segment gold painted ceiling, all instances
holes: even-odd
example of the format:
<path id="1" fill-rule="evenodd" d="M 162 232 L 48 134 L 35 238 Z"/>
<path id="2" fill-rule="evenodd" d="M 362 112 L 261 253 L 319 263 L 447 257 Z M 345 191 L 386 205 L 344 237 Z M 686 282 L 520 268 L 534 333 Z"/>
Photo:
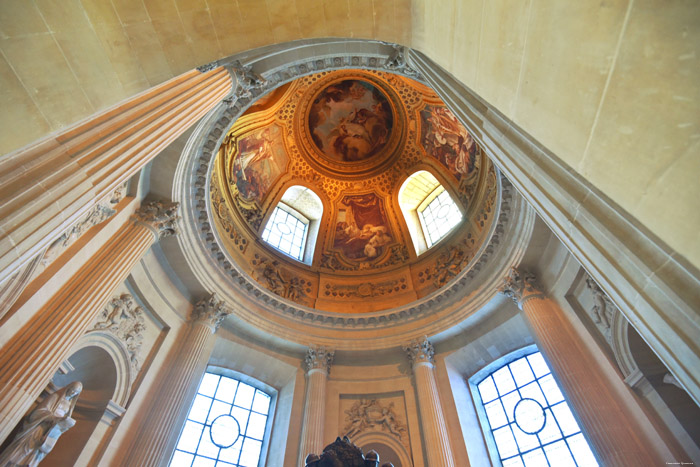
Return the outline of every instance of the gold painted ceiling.
<path id="1" fill-rule="evenodd" d="M 487 243 L 496 214 L 499 194 L 496 171 L 469 134 L 431 90 L 411 79 L 379 71 L 343 70 L 301 77 L 260 99 L 232 125 L 218 152 L 210 186 L 211 203 L 220 241 L 235 261 L 264 287 L 286 299 L 317 309 L 347 313 L 363 313 L 401 306 L 425 296 L 446 284 L 473 260 L 480 247 Z M 409 176 L 422 169 L 430 173 L 443 185 L 462 210 L 463 220 L 445 239 L 418 256 L 399 202 L 398 191 Z M 267 245 L 260 236 L 268 219 L 287 189 L 293 186 L 306 186 L 320 197 L 323 207 L 313 256 L 304 265 Z"/>

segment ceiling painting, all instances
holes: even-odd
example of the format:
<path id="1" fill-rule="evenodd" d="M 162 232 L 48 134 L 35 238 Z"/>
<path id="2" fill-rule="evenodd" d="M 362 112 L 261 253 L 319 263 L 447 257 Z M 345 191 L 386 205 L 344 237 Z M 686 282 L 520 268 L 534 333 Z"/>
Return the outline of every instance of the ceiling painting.
<path id="1" fill-rule="evenodd" d="M 333 249 L 341 253 L 347 258 L 354 261 L 367 261 L 375 259 L 382 255 L 385 246 L 393 241 L 389 222 L 385 212 L 383 200 L 374 193 L 344 196 L 337 205 L 337 218 L 333 243 Z"/>
<path id="2" fill-rule="evenodd" d="M 442 287 L 475 261 L 479 247 L 492 234 L 498 196 L 495 169 L 471 136 L 430 90 L 410 79 L 385 72 L 345 69 L 300 77 L 256 103 L 232 125 L 220 147 L 210 181 L 209 197 L 220 240 L 236 263 L 250 265 L 249 275 L 262 287 L 287 300 L 328 311 L 363 314 L 409 303 Z M 418 256 L 399 204 L 398 191 L 406 178 L 420 169 L 432 172 L 460 203 L 466 220 L 440 244 Z M 313 257 L 301 264 L 266 244 L 260 237 L 266 223 L 288 187 L 297 185 L 310 188 L 322 200 L 323 210 L 314 236 Z"/>
<path id="3" fill-rule="evenodd" d="M 386 97 L 374 86 L 367 81 L 348 79 L 331 84 L 324 88 L 314 100 L 309 111 L 308 124 L 313 142 L 324 155 L 334 161 L 341 162 L 355 162 L 367 160 L 383 149 L 388 141 L 393 125 L 392 109 Z"/>
<path id="4" fill-rule="evenodd" d="M 421 125 L 421 142 L 426 153 L 438 161 L 455 176 L 458 181 L 474 173 L 477 160 L 478 147 L 470 134 L 446 106 L 427 105 L 420 113 Z"/>
<path id="5" fill-rule="evenodd" d="M 248 201 L 262 202 L 271 185 L 285 170 L 288 160 L 281 136 L 281 129 L 274 124 L 251 132 L 239 138 L 236 145 L 237 150 L 232 162 L 232 179 L 241 197 Z"/>

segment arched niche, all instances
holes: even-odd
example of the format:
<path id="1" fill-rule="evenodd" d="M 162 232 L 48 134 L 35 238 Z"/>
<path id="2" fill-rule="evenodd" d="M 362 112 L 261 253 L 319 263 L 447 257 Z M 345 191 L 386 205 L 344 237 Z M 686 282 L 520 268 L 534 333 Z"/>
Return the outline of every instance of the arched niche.
<path id="1" fill-rule="evenodd" d="M 389 462 L 393 463 L 395 467 L 412 467 L 413 463 L 410 455 L 403 444 L 394 436 L 383 432 L 364 432 L 354 438 L 352 442 L 361 448 L 365 455 L 369 450 L 374 449 L 379 455 L 380 461 L 380 465 Z"/>
<path id="2" fill-rule="evenodd" d="M 123 407 L 128 400 L 131 375 L 129 361 L 123 344 L 115 337 L 106 333 L 94 332 L 85 335 L 79 342 L 74 351 L 56 374 L 52 380 L 54 388 L 62 387 L 74 381 L 79 381 L 84 385 L 72 415 L 76 422 L 75 426 L 65 432 L 44 461 L 45 465 L 67 465 L 90 464 L 96 462 L 102 451 L 102 442 L 106 439 L 114 419 L 123 413 Z"/>

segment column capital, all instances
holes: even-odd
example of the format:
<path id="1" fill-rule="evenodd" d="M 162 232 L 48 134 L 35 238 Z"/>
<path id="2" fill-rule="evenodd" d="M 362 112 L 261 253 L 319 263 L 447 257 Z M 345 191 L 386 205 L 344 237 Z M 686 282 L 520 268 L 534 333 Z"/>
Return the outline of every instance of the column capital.
<path id="1" fill-rule="evenodd" d="M 404 350 L 407 354 L 407 356 L 412 368 L 414 368 L 418 365 L 423 363 L 434 364 L 434 356 L 435 352 L 432 343 L 428 340 L 427 336 L 422 337 L 424 338 L 411 341 L 408 345 L 403 347 Z"/>
<path id="2" fill-rule="evenodd" d="M 226 307 L 225 303 L 214 294 L 213 293 L 210 297 L 202 299 L 196 303 L 191 313 L 190 320 L 194 323 L 200 323 L 210 327 L 213 333 L 217 331 L 225 317 L 231 313 L 230 309 Z"/>
<path id="3" fill-rule="evenodd" d="M 178 229 L 176 223 L 180 218 L 178 215 L 179 203 L 175 202 L 151 201 L 141 205 L 141 207 L 134 214 L 134 218 L 136 222 L 149 228 L 156 237 L 156 240 L 178 234 Z"/>
<path id="4" fill-rule="evenodd" d="M 314 370 L 322 370 L 328 375 L 330 372 L 330 368 L 334 358 L 334 351 L 323 346 L 311 346 L 307 351 L 304 362 L 304 364 L 307 374 Z"/>
<path id="5" fill-rule="evenodd" d="M 516 304 L 520 307 L 528 300 L 532 298 L 543 298 L 546 296 L 537 282 L 536 276 L 532 273 L 527 271 L 511 268 L 508 274 L 504 279 L 504 283 L 500 291 L 505 295 L 512 298 Z"/>

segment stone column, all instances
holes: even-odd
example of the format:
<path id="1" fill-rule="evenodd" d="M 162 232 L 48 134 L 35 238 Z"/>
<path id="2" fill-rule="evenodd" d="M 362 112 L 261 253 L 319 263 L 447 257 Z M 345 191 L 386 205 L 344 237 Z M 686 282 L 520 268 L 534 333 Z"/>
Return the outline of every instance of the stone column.
<path id="1" fill-rule="evenodd" d="M 195 305 L 191 313 L 189 326 L 173 359 L 171 367 L 150 401 L 149 407 L 140 419 L 136 433 L 120 464 L 124 466 L 154 466 L 165 463 L 173 451 L 184 417 L 180 417 L 189 409 L 199 383 L 206 368 L 205 350 L 210 348 L 214 334 L 224 319 L 231 311 L 213 294 L 208 298 L 200 301 Z"/>
<path id="2" fill-rule="evenodd" d="M 434 367 L 434 348 L 425 336 L 423 339 L 414 341 L 404 348 L 406 352 L 413 371 L 419 408 L 421 417 L 427 461 L 429 466 L 440 467 L 454 467 L 454 461 L 446 423 L 440 401 Z"/>
<path id="3" fill-rule="evenodd" d="M 126 224 L 52 297 L 26 326 L 17 333 L 0 351 L 0 442 L 6 438 L 40 394 L 80 337 L 84 335 L 117 288 L 128 276 L 132 268 L 155 241 L 163 237 L 175 234 L 177 204 L 168 204 L 153 202 L 143 206 L 133 217 L 133 221 Z"/>
<path id="4" fill-rule="evenodd" d="M 308 348 L 304 363 L 307 374 L 307 381 L 304 414 L 300 447 L 300 453 L 299 465 L 304 465 L 307 454 L 320 454 L 324 447 L 324 428 L 326 397 L 326 384 L 335 352 L 321 346 Z"/>
<path id="5" fill-rule="evenodd" d="M 554 377 L 558 381 L 572 408 L 591 447 L 601 465 L 663 465 L 663 461 L 636 435 L 636 431 L 613 390 L 606 383 L 597 363 L 583 345 L 561 308 L 544 294 L 533 274 L 512 268 L 506 279 L 502 291 L 516 302 L 531 330 L 536 343 L 550 365 Z"/>
<path id="6" fill-rule="evenodd" d="M 193 70 L 157 86 L 70 128 L 3 157 L 0 161 L 0 284 L 12 276 L 62 234 L 95 204 L 140 170 L 162 150 L 202 117 L 232 91 L 233 84 L 230 74 L 221 66 L 205 73 Z"/>

